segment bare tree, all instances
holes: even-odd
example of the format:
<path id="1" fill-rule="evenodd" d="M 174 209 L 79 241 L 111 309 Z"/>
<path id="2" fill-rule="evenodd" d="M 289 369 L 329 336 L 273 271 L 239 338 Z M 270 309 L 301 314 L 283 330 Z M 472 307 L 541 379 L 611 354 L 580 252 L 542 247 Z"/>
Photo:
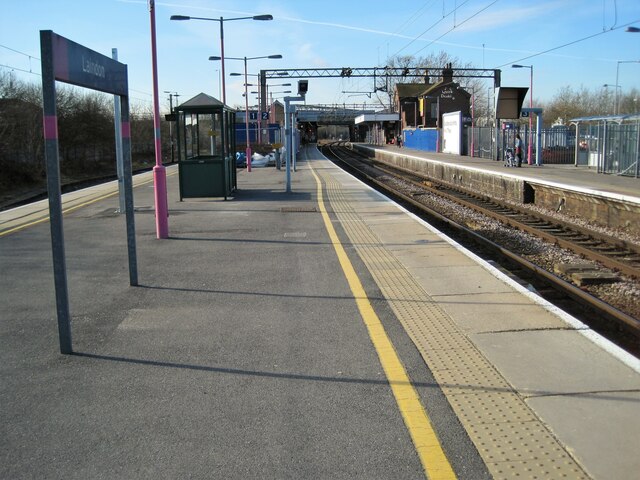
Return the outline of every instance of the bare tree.
<path id="1" fill-rule="evenodd" d="M 425 76 L 429 76 L 432 84 L 441 78 L 442 69 L 448 64 L 452 64 L 453 69 L 476 68 L 471 62 L 464 62 L 443 50 L 422 57 L 404 56 L 399 55 L 388 58 L 386 66 L 396 68 L 425 68 Z M 488 118 L 488 98 L 489 92 L 493 87 L 493 80 L 490 84 L 485 80 L 478 78 L 459 78 L 458 82 L 462 88 L 473 94 L 474 102 L 475 118 Z M 404 79 L 396 77 L 382 77 L 377 79 L 376 90 L 376 96 L 381 104 L 391 104 L 391 99 L 397 83 L 425 83 L 425 77 L 408 77 Z M 385 94 L 381 97 L 381 92 Z"/>
<path id="2" fill-rule="evenodd" d="M 619 100 L 619 114 L 636 114 L 640 113 L 640 92 L 637 88 L 633 88 L 628 92 L 623 94 Z"/>
<path id="3" fill-rule="evenodd" d="M 42 114 L 41 97 L 40 90 L 37 86 L 17 80 L 12 73 L 1 73 L 0 78 L 0 168 L 3 173 L 2 177 L 10 186 L 15 183 L 29 183 L 41 181 L 44 163 L 43 156 Z"/>
<path id="4" fill-rule="evenodd" d="M 616 97 L 614 91 L 604 88 L 598 88 L 590 90 L 583 86 L 576 88 L 568 85 L 561 88 L 555 96 L 549 101 L 541 104 L 544 110 L 544 124 L 548 126 L 554 124 L 565 124 L 573 118 L 592 116 L 603 116 L 612 115 L 617 111 L 622 114 L 637 112 L 638 89 L 634 89 L 618 98 L 619 110 L 615 107 Z"/>

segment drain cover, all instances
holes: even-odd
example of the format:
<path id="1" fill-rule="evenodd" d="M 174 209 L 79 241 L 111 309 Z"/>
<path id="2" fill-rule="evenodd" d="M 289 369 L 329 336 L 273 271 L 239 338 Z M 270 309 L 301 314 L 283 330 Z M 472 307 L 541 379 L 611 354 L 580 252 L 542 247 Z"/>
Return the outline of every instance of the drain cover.
<path id="1" fill-rule="evenodd" d="M 317 211 L 316 207 L 305 207 L 301 206 L 299 207 L 282 207 L 281 210 L 282 213 L 308 213 L 317 212 Z"/>

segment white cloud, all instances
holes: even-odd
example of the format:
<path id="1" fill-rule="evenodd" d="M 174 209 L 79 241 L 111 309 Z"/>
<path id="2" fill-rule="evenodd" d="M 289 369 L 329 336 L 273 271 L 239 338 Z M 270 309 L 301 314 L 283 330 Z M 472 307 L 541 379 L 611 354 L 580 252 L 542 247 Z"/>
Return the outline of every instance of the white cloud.
<path id="1" fill-rule="evenodd" d="M 301 62 L 301 64 L 306 65 L 310 65 L 316 68 L 324 68 L 328 67 L 328 62 L 322 57 L 316 53 L 313 44 L 309 43 L 305 43 L 298 46 L 296 54 L 297 60 Z"/>
<path id="2" fill-rule="evenodd" d="M 461 25 L 456 27 L 456 32 L 470 33 L 473 32 L 492 31 L 511 24 L 516 23 L 523 25 L 529 24 L 536 18 L 552 14 L 552 12 L 561 8 L 566 7 L 566 3 L 558 2 L 548 2 L 544 3 L 530 4 L 523 6 L 510 6 L 502 7 L 494 11 L 488 10 L 482 13 L 466 22 L 463 22 L 479 10 L 477 7 L 470 8 L 463 12 L 457 15 L 457 23 Z"/>

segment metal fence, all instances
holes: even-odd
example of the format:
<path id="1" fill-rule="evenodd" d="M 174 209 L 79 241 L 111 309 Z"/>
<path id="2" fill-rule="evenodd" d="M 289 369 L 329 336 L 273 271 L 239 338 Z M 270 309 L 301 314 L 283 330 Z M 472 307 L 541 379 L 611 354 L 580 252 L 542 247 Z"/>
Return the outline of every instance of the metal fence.
<path id="1" fill-rule="evenodd" d="M 576 162 L 577 165 L 586 165 L 596 168 L 598 172 L 628 176 L 640 177 L 640 122 L 619 124 L 603 122 L 598 124 L 584 125 L 579 125 L 579 139 Z"/>
<path id="2" fill-rule="evenodd" d="M 633 123 L 619 123 L 603 122 L 596 124 L 578 124 L 578 139 L 576 143 L 576 128 L 563 126 L 540 130 L 542 164 L 563 164 L 596 168 L 598 172 L 640 178 L 640 120 Z M 465 138 L 468 155 L 483 158 L 502 160 L 505 148 L 513 148 L 516 133 L 520 133 L 523 145 L 523 163 L 535 164 L 536 148 L 536 130 L 530 132 L 527 125 L 519 130 L 509 129 L 495 131 L 494 127 L 469 127 L 465 133 Z M 531 140 L 530 160 L 528 145 Z"/>

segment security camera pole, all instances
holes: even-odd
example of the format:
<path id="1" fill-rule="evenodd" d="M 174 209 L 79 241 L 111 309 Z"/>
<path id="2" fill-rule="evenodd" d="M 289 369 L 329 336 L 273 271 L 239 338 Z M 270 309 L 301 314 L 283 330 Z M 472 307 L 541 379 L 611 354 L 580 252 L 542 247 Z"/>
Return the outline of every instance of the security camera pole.
<path id="1" fill-rule="evenodd" d="M 300 80 L 298 83 L 298 96 L 290 97 L 284 97 L 285 105 L 285 117 L 286 159 L 286 192 L 291 194 L 291 168 L 293 144 L 293 134 L 291 116 L 295 109 L 295 105 L 291 107 L 290 102 L 299 101 L 304 101 L 308 86 L 308 81 L 304 80 Z"/>

